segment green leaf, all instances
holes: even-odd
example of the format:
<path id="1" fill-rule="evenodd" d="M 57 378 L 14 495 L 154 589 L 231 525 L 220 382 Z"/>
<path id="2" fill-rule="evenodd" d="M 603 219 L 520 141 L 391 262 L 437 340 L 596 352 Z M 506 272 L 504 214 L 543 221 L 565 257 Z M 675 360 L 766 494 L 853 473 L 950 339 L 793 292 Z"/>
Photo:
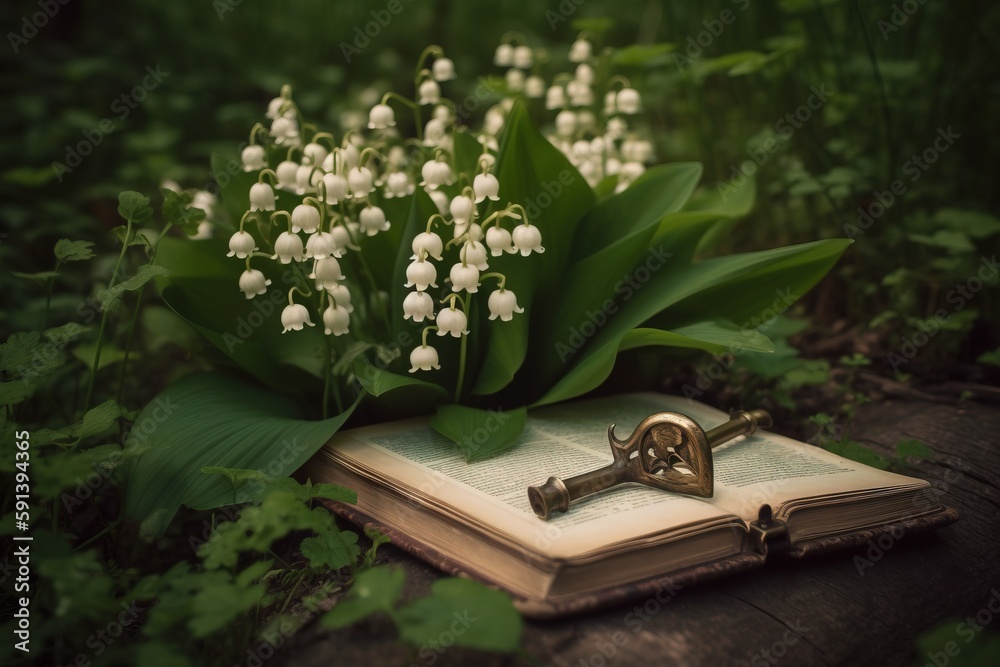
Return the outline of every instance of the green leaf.
<path id="1" fill-rule="evenodd" d="M 513 652 L 520 647 L 524 622 L 507 595 L 467 579 L 449 578 L 435 581 L 430 596 L 419 599 L 400 609 L 398 619 L 401 639 L 414 646 L 427 646 L 439 641 L 447 634 L 453 637 L 455 645 L 486 651 Z"/>
<path id="2" fill-rule="evenodd" d="M 163 197 L 162 213 L 167 220 L 180 227 L 188 234 L 192 234 L 197 231 L 198 223 L 205 218 L 205 210 L 191 207 L 185 197 L 179 193 L 168 188 L 161 188 L 161 193 Z"/>
<path id="3" fill-rule="evenodd" d="M 121 217 L 134 225 L 143 223 L 152 216 L 152 211 L 149 198 L 135 191 L 125 191 L 120 193 L 118 199 L 119 201 L 118 212 Z"/>
<path id="4" fill-rule="evenodd" d="M 10 271 L 11 275 L 22 279 L 33 280 L 44 283 L 61 275 L 55 271 L 47 271 L 32 273 L 26 273 L 14 271 Z"/>
<path id="5" fill-rule="evenodd" d="M 985 212 L 967 210 L 951 208 L 945 208 L 936 212 L 933 219 L 936 225 L 945 226 L 957 231 L 961 232 L 969 237 L 980 239 L 987 238 L 1000 233 L 1000 218 Z"/>
<path id="6" fill-rule="evenodd" d="M 656 44 L 635 44 L 615 51 L 612 57 L 612 62 L 617 65 L 654 67 L 669 62 L 669 54 L 676 49 L 675 45 L 668 43 L 660 43 Z"/>
<path id="7" fill-rule="evenodd" d="M 341 427 L 356 407 L 357 402 L 340 415 L 323 421 L 304 421 L 298 403 L 267 390 L 216 375 L 205 374 L 186 377 L 165 390 L 143 410 L 129 436 L 127 447 L 146 446 L 150 448 L 130 467 L 125 496 L 125 516 L 144 525 L 145 530 L 161 535 L 181 504 L 197 509 L 210 509 L 234 502 L 233 490 L 224 478 L 201 473 L 203 467 L 216 467 L 262 471 L 273 477 L 287 476 L 299 467 Z"/>
<path id="8" fill-rule="evenodd" d="M 303 539 L 301 545 L 301 552 L 309 561 L 312 567 L 319 568 L 325 567 L 335 570 L 355 564 L 360 553 L 360 548 L 357 544 L 358 534 L 348 531 L 341 531 L 334 529 L 318 536 Z"/>
<path id="9" fill-rule="evenodd" d="M 996 366 L 1000 366 L 1000 348 L 981 354 L 977 359 L 978 363 L 988 364 Z"/>
<path id="10" fill-rule="evenodd" d="M 410 387 L 417 387 L 427 391 L 447 396 L 447 391 L 441 386 L 412 377 L 400 375 L 375 366 L 362 359 L 355 362 L 354 368 L 356 377 L 365 390 L 373 396 L 378 397 L 401 388 Z"/>
<path id="11" fill-rule="evenodd" d="M 527 412 L 525 407 L 509 410 L 484 410 L 458 405 L 449 404 L 439 406 L 435 415 L 430 418 L 430 425 L 437 431 L 454 442 L 459 446 L 468 462 L 480 460 L 493 456 L 513 446 L 526 424 Z"/>
<path id="12" fill-rule="evenodd" d="M 912 439 L 905 439 L 898 442 L 895 447 L 896 458 L 902 461 L 905 461 L 911 458 L 926 460 L 930 460 L 934 458 L 934 452 L 924 443 L 918 440 Z"/>
<path id="13" fill-rule="evenodd" d="M 111 287 L 101 295 L 102 309 L 112 312 L 117 311 L 121 305 L 122 298 L 125 292 L 137 290 L 155 277 L 168 275 L 169 271 L 163 266 L 148 264 L 140 267 L 134 276 Z"/>
<path id="14" fill-rule="evenodd" d="M 84 364 L 87 368 L 92 370 L 97 346 L 97 342 L 83 342 L 73 347 L 71 351 L 72 356 Z M 112 366 L 123 361 L 126 355 L 124 351 L 107 343 L 103 343 L 99 366 L 99 370 Z M 133 352 L 129 357 L 135 359 L 140 356 Z"/>
<path id="15" fill-rule="evenodd" d="M 330 628 L 341 628 L 354 623 L 374 613 L 383 612 L 391 615 L 397 601 L 402 594 L 405 578 L 404 570 L 380 566 L 368 569 L 358 574 L 350 590 L 321 620 L 322 626 Z"/>
<path id="16" fill-rule="evenodd" d="M 75 434 L 76 438 L 82 439 L 105 434 L 116 428 L 118 419 L 130 416 L 130 412 L 112 400 L 109 400 L 89 410 L 84 416 Z"/>
<path id="17" fill-rule="evenodd" d="M 487 320 L 484 312 L 474 329 L 483 337 L 481 359 L 472 387 L 474 393 L 484 395 L 495 393 L 508 385 L 524 362 L 528 351 L 529 327 L 537 314 L 547 312 L 553 301 L 551 286 L 563 283 L 580 222 L 596 201 L 593 191 L 569 160 L 533 126 L 523 105 L 519 103 L 512 108 L 505 123 L 496 170 L 499 181 L 501 201 L 517 202 L 525 206 L 531 223 L 539 227 L 546 253 L 526 257 L 507 255 L 490 258 L 490 270 L 499 272 L 507 276 L 506 287 L 517 295 L 519 305 L 526 311 L 509 322 Z"/>
<path id="18" fill-rule="evenodd" d="M 539 406 L 575 397 L 597 387 L 611 373 L 622 339 L 634 328 L 646 322 L 666 331 L 706 320 L 740 322 L 740 330 L 755 328 L 777 313 L 775 305 L 785 309 L 821 278 L 851 242 L 837 239 L 712 259 L 685 266 L 652 273 L 647 282 L 629 293 L 620 306 L 592 336 L 578 345 L 582 350 L 571 367 L 534 405 Z M 571 345 L 577 342 L 568 338 L 564 344 Z"/>
<path id="19" fill-rule="evenodd" d="M 741 330 L 735 324 L 727 322 L 701 322 L 675 329 L 670 332 L 656 329 L 640 328 L 632 330 L 623 339 L 618 351 L 648 346 L 666 346 L 698 349 L 719 354 L 740 350 L 772 353 L 774 347 L 766 336 L 755 330 Z"/>
<path id="20" fill-rule="evenodd" d="M 320 498 L 349 503 L 353 504 L 357 502 L 357 495 L 355 491 L 333 484 L 321 483 L 313 486 L 311 490 L 311 496 L 314 498 Z"/>
<path id="21" fill-rule="evenodd" d="M 54 253 L 58 261 L 80 261 L 87 260 L 95 256 L 91 249 L 94 245 L 94 242 L 84 241 L 72 241 L 68 239 L 61 239 L 54 245 Z"/>
<path id="22" fill-rule="evenodd" d="M 35 386 L 23 381 L 13 381 L 9 382 L 0 382 L 0 405 L 15 405 L 21 403 L 33 394 Z"/>

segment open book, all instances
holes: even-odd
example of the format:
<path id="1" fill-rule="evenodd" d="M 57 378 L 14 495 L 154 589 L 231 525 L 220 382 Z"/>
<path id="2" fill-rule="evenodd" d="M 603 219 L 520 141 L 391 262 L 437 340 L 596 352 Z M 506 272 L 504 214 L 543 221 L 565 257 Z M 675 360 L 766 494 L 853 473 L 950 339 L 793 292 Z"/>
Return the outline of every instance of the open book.
<path id="1" fill-rule="evenodd" d="M 770 544 L 796 556 L 863 543 L 882 532 L 905 533 L 949 523 L 958 515 L 939 504 L 928 482 L 867 467 L 804 443 L 761 431 L 714 448 L 715 493 L 713 498 L 695 498 L 631 484 L 617 486 L 571 504 L 567 512 L 541 521 L 531 509 L 526 489 L 552 475 L 564 478 L 609 464 L 612 460 L 606 429 L 614 422 L 624 434 L 650 414 L 669 410 L 685 413 L 707 430 L 728 420 L 726 413 L 685 399 L 650 393 L 637 393 L 564 404 L 531 412 L 517 446 L 497 457 L 468 464 L 456 446 L 433 430 L 425 420 L 408 420 L 340 432 L 300 472 L 314 481 L 336 483 L 358 491 L 357 506 L 333 503 L 333 510 L 362 525 L 371 524 L 391 537 L 393 542 L 450 573 L 467 575 L 508 590 L 523 613 L 536 617 L 564 615 L 659 590 L 762 565 Z M 774 520 L 760 524 L 770 509 Z"/>

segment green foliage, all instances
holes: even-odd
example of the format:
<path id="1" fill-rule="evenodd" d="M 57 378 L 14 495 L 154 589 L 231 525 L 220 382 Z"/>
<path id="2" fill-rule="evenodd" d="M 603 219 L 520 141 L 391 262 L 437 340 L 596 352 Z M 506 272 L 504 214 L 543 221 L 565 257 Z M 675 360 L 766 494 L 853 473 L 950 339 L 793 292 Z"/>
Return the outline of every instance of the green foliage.
<path id="1" fill-rule="evenodd" d="M 522 407 L 511 410 L 483 410 L 459 405 L 450 404 L 438 406 L 436 413 L 430 419 L 430 424 L 437 431 L 457 444 L 469 462 L 488 458 L 511 447 L 523 429 L 527 419 L 527 409 Z"/>

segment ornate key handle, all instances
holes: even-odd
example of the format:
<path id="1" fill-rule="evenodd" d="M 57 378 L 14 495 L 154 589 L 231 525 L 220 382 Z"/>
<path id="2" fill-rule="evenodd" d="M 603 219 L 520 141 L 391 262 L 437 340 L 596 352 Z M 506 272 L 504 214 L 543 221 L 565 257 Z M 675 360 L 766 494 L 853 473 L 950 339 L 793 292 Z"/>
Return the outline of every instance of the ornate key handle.
<path id="1" fill-rule="evenodd" d="M 608 436 L 614 460 L 609 466 L 563 480 L 552 476 L 543 485 L 528 487 L 529 501 L 534 512 L 544 520 L 554 512 L 565 512 L 571 502 L 622 483 L 633 482 L 672 492 L 711 498 L 714 492 L 714 470 L 711 449 L 737 436 L 751 434 L 759 427 L 767 428 L 773 424 L 770 414 L 762 409 L 735 413 L 730 421 L 706 432 L 691 418 L 680 413 L 670 412 L 657 413 L 643 420 L 625 441 L 616 438 L 614 423 L 608 428 Z"/>

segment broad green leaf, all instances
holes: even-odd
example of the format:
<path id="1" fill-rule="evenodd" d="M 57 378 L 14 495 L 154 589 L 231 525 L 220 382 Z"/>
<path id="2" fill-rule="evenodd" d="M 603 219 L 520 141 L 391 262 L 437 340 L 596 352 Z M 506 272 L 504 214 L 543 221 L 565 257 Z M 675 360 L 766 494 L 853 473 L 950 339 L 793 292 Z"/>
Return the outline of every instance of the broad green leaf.
<path id="1" fill-rule="evenodd" d="M 96 342 L 82 342 L 73 347 L 70 354 L 85 365 L 88 369 L 92 369 L 97 346 Z M 101 370 L 121 362 L 125 359 L 125 351 L 106 343 L 102 347 L 99 365 Z M 140 356 L 134 352 L 130 354 L 130 358 L 134 360 Z"/>
<path id="2" fill-rule="evenodd" d="M 496 172 L 500 185 L 500 204 L 519 203 L 525 207 L 530 221 L 541 231 L 545 252 L 527 257 L 508 255 L 490 258 L 490 271 L 497 271 L 508 277 L 506 287 L 517 295 L 518 304 L 526 311 L 508 322 L 487 320 L 485 312 L 473 326 L 483 336 L 481 358 L 472 389 L 475 394 L 490 395 L 507 386 L 523 363 L 528 352 L 528 329 L 535 314 L 545 312 L 552 302 L 552 286 L 563 283 L 566 267 L 573 257 L 572 249 L 580 221 L 596 200 L 593 191 L 564 155 L 533 127 L 522 104 L 515 104 L 508 116 L 503 132 Z M 508 228 L 519 221 L 507 219 Z"/>
<path id="3" fill-rule="evenodd" d="M 656 329 L 639 328 L 631 330 L 623 339 L 618 351 L 647 346 L 667 346 L 699 349 L 714 353 L 722 353 L 738 350 L 762 352 L 772 352 L 774 347 L 766 336 L 755 330 L 741 330 L 734 324 L 726 322 L 701 322 L 675 329 L 669 332 Z"/>
<path id="4" fill-rule="evenodd" d="M 355 564 L 360 553 L 360 548 L 357 544 L 358 535 L 350 531 L 341 531 L 335 527 L 333 529 L 318 536 L 303 539 L 300 548 L 301 552 L 309 561 L 311 566 L 317 568 L 328 568 L 335 570 Z"/>
<path id="5" fill-rule="evenodd" d="M 129 436 L 127 447 L 148 446 L 148 450 L 130 467 L 125 494 L 125 516 L 157 534 L 162 533 L 180 506 L 185 505 L 197 509 L 210 509 L 234 502 L 233 492 L 226 480 L 216 475 L 205 475 L 201 469 L 210 466 L 261 471 L 273 477 L 287 476 L 297 469 L 341 427 L 356 407 L 357 402 L 337 417 L 321 421 L 304 421 L 300 406 L 287 398 L 242 382 L 210 374 L 186 377 L 167 388 L 143 410 Z"/>
<path id="6" fill-rule="evenodd" d="M 404 387 L 416 387 L 446 396 L 447 392 L 441 386 L 412 377 L 397 374 L 378 367 L 364 360 L 359 360 L 354 364 L 355 375 L 361 385 L 371 395 L 377 397 Z"/>
<path id="7" fill-rule="evenodd" d="M 405 577 L 404 570 L 379 566 L 373 567 L 358 574 L 353 585 L 347 594 L 327 613 L 321 618 L 321 623 L 324 627 L 339 628 L 352 624 L 376 612 L 392 614 L 396 603 L 402 594 Z"/>
<path id="8" fill-rule="evenodd" d="M 448 578 L 434 582 L 431 595 L 417 600 L 399 610 L 398 621 L 401 639 L 415 646 L 427 646 L 440 641 L 446 633 L 453 637 L 455 645 L 486 651 L 513 652 L 520 647 L 523 621 L 507 595 L 468 579 Z"/>
<path id="9" fill-rule="evenodd" d="M 135 275 L 124 281 L 117 283 L 102 293 L 101 303 L 104 310 L 115 312 L 120 307 L 122 298 L 125 292 L 137 290 L 156 277 L 168 275 L 169 271 L 162 266 L 151 264 L 140 266 Z"/>
<path id="10" fill-rule="evenodd" d="M 80 261 L 87 260 L 95 256 L 91 249 L 94 245 L 94 242 L 84 241 L 72 241 L 68 239 L 61 239 L 54 245 L 54 253 L 58 261 Z"/>
<path id="11" fill-rule="evenodd" d="M 118 211 L 119 215 L 124 219 L 129 221 L 134 225 L 143 223 L 152 216 L 152 211 L 149 198 L 135 191 L 125 191 L 120 193 L 118 198 L 119 202 Z"/>
<path id="12" fill-rule="evenodd" d="M 457 444 L 469 462 L 485 459 L 504 451 L 513 445 L 524 428 L 527 416 L 526 408 L 522 407 L 511 410 L 485 410 L 458 405 L 449 404 L 439 406 L 435 415 L 431 417 L 430 424 L 434 429 Z"/>
<path id="13" fill-rule="evenodd" d="M 648 321 L 665 331 L 709 319 L 718 321 L 725 320 L 741 323 L 740 329 L 755 328 L 763 322 L 770 306 L 780 299 L 786 308 L 821 278 L 851 242 L 841 238 L 707 260 L 691 265 L 652 273 L 646 283 L 633 290 L 601 327 L 594 327 L 593 335 L 575 347 L 582 350 L 572 368 L 534 404 L 538 406 L 575 397 L 594 389 L 609 375 L 622 340 L 634 328 Z"/>

